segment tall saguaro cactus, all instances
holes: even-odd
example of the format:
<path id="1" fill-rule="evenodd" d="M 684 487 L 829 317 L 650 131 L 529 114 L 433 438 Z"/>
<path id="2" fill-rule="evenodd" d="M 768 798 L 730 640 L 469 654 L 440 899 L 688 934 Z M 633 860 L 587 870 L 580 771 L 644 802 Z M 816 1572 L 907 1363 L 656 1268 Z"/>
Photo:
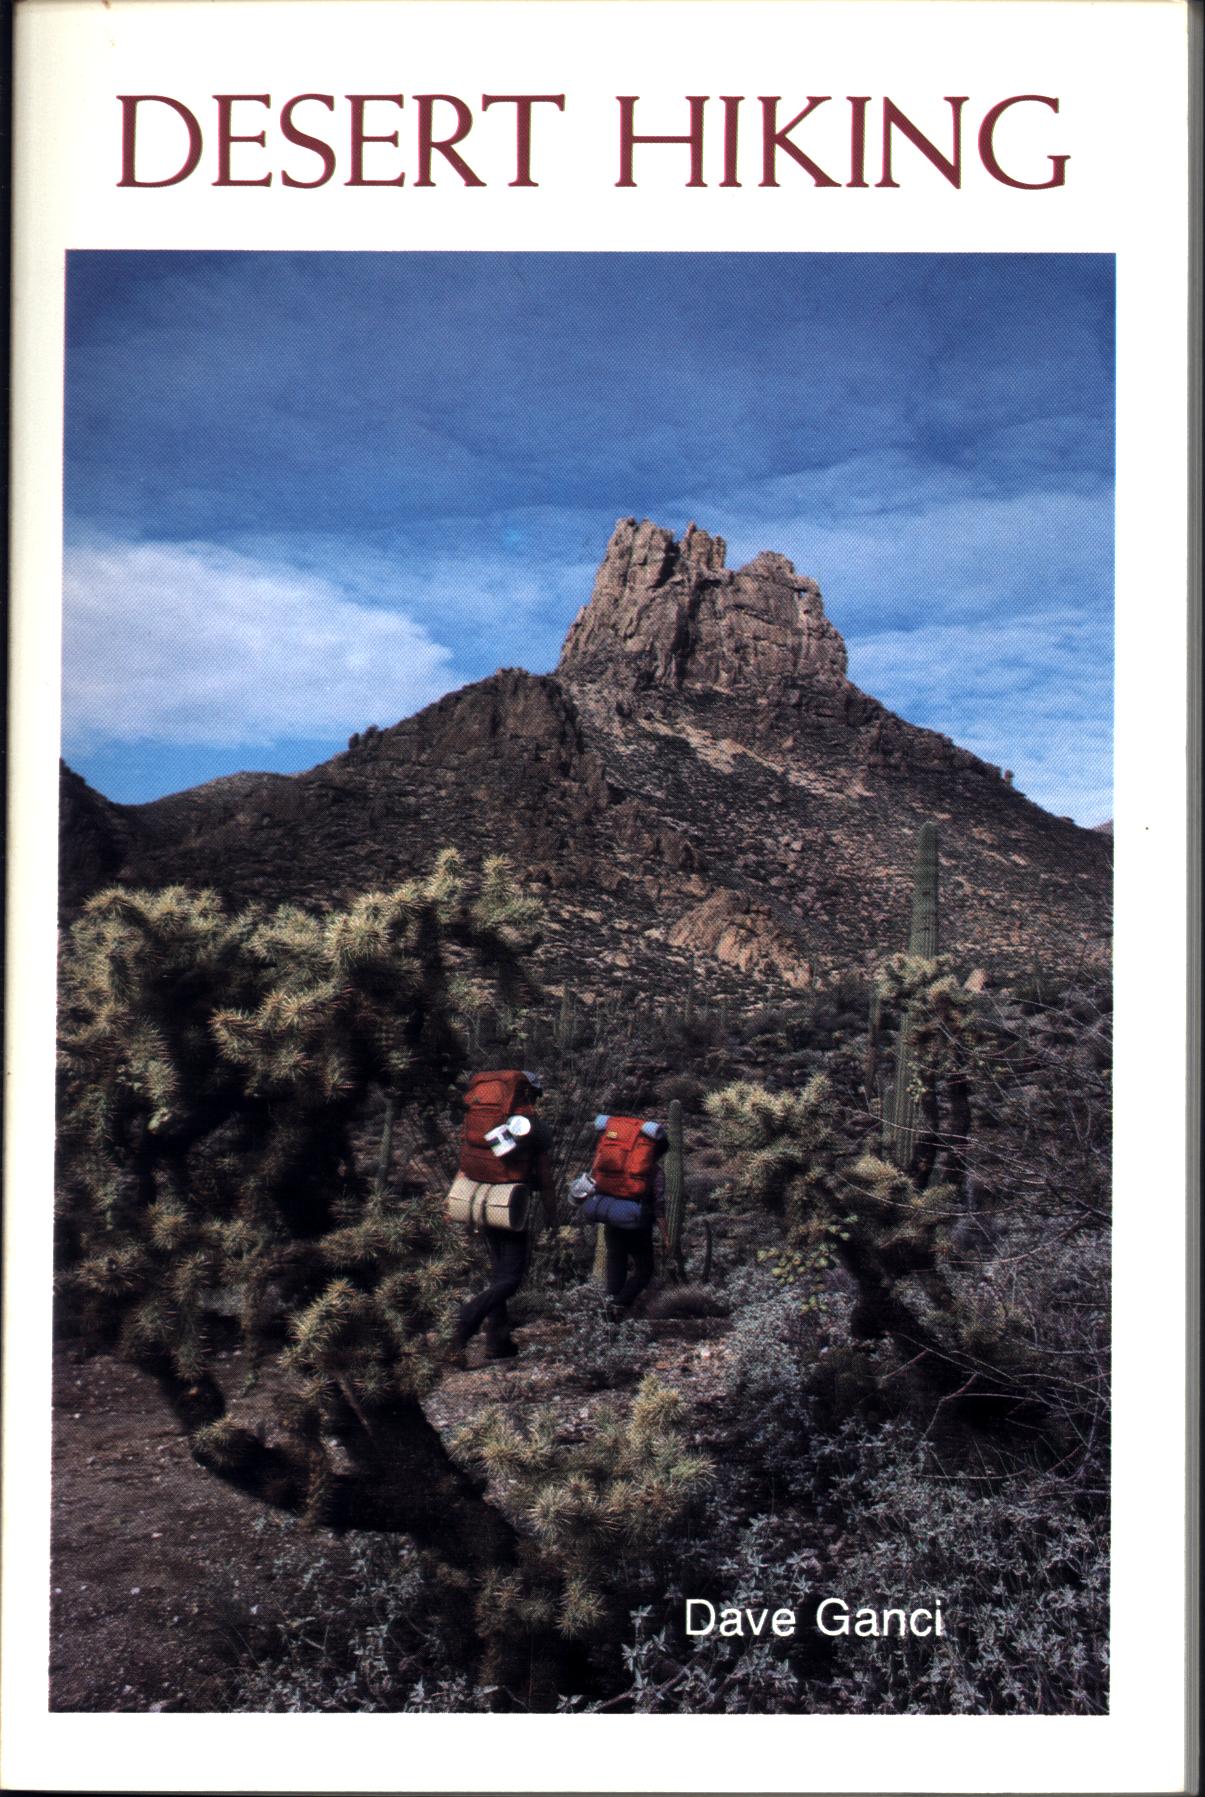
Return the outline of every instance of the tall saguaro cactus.
<path id="1" fill-rule="evenodd" d="M 682 1238 L 686 1207 L 681 1102 L 675 1099 L 669 1105 L 667 1123 L 669 1146 L 665 1164 L 668 1257 L 671 1265 L 682 1275 Z"/>
<path id="2" fill-rule="evenodd" d="M 894 1090 L 884 1132 L 885 1146 L 895 1164 L 905 1171 L 912 1167 L 918 1146 L 920 1095 L 917 1088 L 917 1070 L 913 1046 L 915 1019 L 910 1005 L 901 1018 L 897 1040 Z M 925 823 L 918 834 L 914 876 L 912 914 L 909 947 L 910 957 L 933 961 L 938 953 L 939 919 L 938 834 L 937 825 Z"/>
<path id="3" fill-rule="evenodd" d="M 914 874 L 913 899 L 909 951 L 914 956 L 933 959 L 937 956 L 939 927 L 938 830 L 934 823 L 924 823 L 918 834 Z"/>
<path id="4" fill-rule="evenodd" d="M 881 1107 L 879 1087 L 879 1055 L 882 1033 L 882 996 L 873 978 L 869 988 L 867 1040 L 864 1058 L 863 1082 L 868 1109 L 876 1115 L 881 1115 Z"/>

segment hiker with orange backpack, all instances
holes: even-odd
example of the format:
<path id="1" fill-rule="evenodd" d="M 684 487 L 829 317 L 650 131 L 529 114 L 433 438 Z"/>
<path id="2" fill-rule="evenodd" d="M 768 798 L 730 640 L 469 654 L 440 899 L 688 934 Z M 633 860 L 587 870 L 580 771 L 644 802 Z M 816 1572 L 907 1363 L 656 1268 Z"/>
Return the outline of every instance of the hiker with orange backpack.
<path id="1" fill-rule="evenodd" d="M 661 1162 L 669 1147 L 668 1134 L 662 1124 L 638 1118 L 600 1114 L 594 1119 L 598 1140 L 590 1174 L 575 1182 L 571 1195 L 581 1200 L 581 1215 L 588 1221 L 603 1223 L 606 1255 L 605 1284 L 612 1311 L 618 1315 L 626 1314 L 654 1276 L 654 1230 L 657 1217 L 664 1212 L 665 1180 Z"/>
<path id="2" fill-rule="evenodd" d="M 546 1124 L 533 1114 L 543 1093 L 540 1077 L 523 1069 L 474 1073 L 464 1099 L 465 1112 L 458 1175 L 448 1199 L 448 1214 L 481 1230 L 489 1256 L 491 1278 L 485 1289 L 461 1308 L 448 1357 L 452 1364 L 463 1365 L 467 1343 L 484 1324 L 487 1360 L 509 1359 L 519 1352 L 511 1334 L 507 1303 L 521 1285 L 530 1257 L 530 1205 L 533 1195 L 541 1198 L 548 1218 L 554 1213 L 554 1180 L 551 1157 L 552 1138 Z"/>

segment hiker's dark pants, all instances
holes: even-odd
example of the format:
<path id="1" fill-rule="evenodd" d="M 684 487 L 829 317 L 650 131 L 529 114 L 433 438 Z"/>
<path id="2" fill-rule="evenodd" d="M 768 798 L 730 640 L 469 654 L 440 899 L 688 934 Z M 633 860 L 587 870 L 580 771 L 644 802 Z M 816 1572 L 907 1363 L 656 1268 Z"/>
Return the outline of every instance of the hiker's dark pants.
<path id="1" fill-rule="evenodd" d="M 604 1226 L 606 1255 L 606 1291 L 615 1304 L 622 1307 L 629 1307 L 650 1282 L 654 1273 L 654 1233 L 652 1225 L 635 1229 L 617 1227 L 608 1223 Z M 628 1273 L 629 1258 L 633 1269 Z"/>
<path id="2" fill-rule="evenodd" d="M 526 1231 L 510 1231 L 486 1226 L 482 1232 L 490 1258 L 491 1282 L 481 1295 L 467 1302 L 460 1311 L 457 1334 L 466 1343 L 484 1323 L 487 1343 L 500 1345 L 511 1338 L 506 1302 L 519 1288 L 528 1264 L 529 1236 Z"/>

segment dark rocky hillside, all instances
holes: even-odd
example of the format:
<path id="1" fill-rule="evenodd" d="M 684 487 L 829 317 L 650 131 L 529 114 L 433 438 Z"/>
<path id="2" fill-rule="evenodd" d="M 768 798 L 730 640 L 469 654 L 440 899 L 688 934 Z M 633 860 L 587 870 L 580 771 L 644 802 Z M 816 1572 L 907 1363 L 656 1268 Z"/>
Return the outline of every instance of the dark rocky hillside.
<path id="1" fill-rule="evenodd" d="M 325 903 L 406 878 L 451 843 L 472 860 L 501 851 L 545 902 L 545 929 L 536 969 L 553 986 L 570 979 L 583 996 L 621 981 L 670 997 L 690 974 L 712 992 L 800 989 L 834 969 L 861 967 L 906 941 L 913 851 L 918 824 L 934 819 L 942 831 L 943 948 L 1002 967 L 1103 960 L 1109 942 L 1111 838 L 1048 814 L 1019 794 L 1002 773 L 939 735 L 906 723 L 847 681 L 844 641 L 825 616 L 818 587 L 778 554 L 762 553 L 740 571 L 726 569 L 724 543 L 691 526 L 679 542 L 666 529 L 629 519 L 617 524 L 589 602 L 573 623 L 555 674 L 503 670 L 386 729 L 367 728 L 342 754 L 300 776 L 242 773 L 140 806 L 114 805 L 64 769 L 62 895 L 67 916 L 102 884 L 214 886 L 229 899 Z"/>

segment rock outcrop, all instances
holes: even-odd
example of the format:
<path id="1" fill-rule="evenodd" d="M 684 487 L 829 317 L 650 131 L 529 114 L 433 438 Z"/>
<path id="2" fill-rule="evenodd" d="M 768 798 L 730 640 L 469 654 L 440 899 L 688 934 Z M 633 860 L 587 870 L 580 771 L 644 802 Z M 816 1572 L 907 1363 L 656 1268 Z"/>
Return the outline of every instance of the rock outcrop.
<path id="1" fill-rule="evenodd" d="M 764 551 L 738 572 L 725 567 L 726 544 L 691 524 L 679 543 L 663 527 L 629 518 L 617 523 L 595 583 L 592 598 L 578 615 L 567 636 L 557 671 L 565 676 L 608 677 L 643 686 L 768 695 L 797 702 L 805 688 L 842 686 L 846 672 L 846 650 L 840 634 L 825 617 L 819 587 L 779 554 Z"/>
<path id="2" fill-rule="evenodd" d="M 140 807 L 115 806 L 64 772 L 62 892 L 66 915 L 99 883 L 215 885 L 232 901 L 327 903 L 408 877 L 451 843 L 472 860 L 501 851 L 542 898 L 545 923 L 536 974 L 590 996 L 619 984 L 643 995 L 672 997 L 693 974 L 718 996 L 786 993 L 875 960 L 907 941 L 915 831 L 927 819 L 941 826 L 944 944 L 985 966 L 1068 965 L 1109 952 L 1111 839 L 1035 807 L 996 769 L 936 733 L 911 726 L 847 681 L 844 642 L 824 614 L 819 589 L 777 554 L 762 554 L 738 572 L 726 569 L 724 542 L 692 527 L 679 542 L 658 526 L 626 519 L 615 529 L 590 602 L 573 622 L 555 675 L 501 670 L 389 728 L 355 734 L 347 752 L 299 776 L 239 774 Z"/>

